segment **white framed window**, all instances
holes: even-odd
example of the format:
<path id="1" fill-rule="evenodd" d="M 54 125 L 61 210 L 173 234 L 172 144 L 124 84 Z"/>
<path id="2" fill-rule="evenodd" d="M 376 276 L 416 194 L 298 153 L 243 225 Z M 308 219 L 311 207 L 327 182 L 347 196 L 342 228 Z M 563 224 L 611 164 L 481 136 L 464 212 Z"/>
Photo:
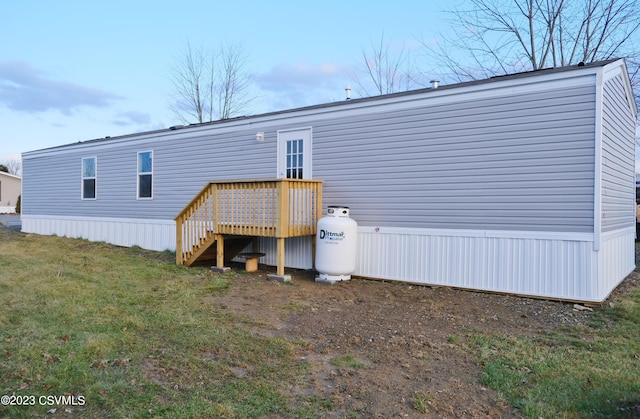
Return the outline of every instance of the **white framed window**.
<path id="1" fill-rule="evenodd" d="M 282 130 L 278 131 L 278 141 L 277 146 L 278 164 L 277 178 L 303 179 L 312 179 L 311 161 L 311 152 L 312 132 L 311 127 L 291 130 Z"/>
<path id="2" fill-rule="evenodd" d="M 85 158 L 82 158 L 82 169 L 81 200 L 93 200 L 97 199 L 97 157 L 89 157 Z"/>
<path id="3" fill-rule="evenodd" d="M 153 151 L 137 152 L 137 199 L 153 199 Z"/>

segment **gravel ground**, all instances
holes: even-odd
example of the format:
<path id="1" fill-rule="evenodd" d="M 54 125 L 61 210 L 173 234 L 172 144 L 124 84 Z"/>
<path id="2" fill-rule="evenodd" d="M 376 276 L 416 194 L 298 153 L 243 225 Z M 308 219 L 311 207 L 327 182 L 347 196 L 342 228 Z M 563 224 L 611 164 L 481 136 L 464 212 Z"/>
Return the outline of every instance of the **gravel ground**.
<path id="1" fill-rule="evenodd" d="M 257 321 L 254 333 L 269 336 L 280 336 L 305 344 L 298 357 L 309 366 L 307 377 L 287 388 L 294 404 L 302 397 L 312 395 L 332 402 L 335 407 L 326 417 L 343 417 L 355 414 L 359 417 L 381 418 L 402 417 L 481 417 L 520 418 L 521 414 L 503 401 L 495 392 L 482 384 L 483 367 L 478 364 L 477 355 L 465 348 L 467 340 L 475 335 L 491 335 L 534 336 L 547 333 L 565 325 L 585 325 L 598 307 L 583 311 L 572 303 L 475 292 L 442 287 L 419 286 L 396 282 L 356 279 L 331 285 L 315 284 L 311 272 L 293 272 L 293 283 L 288 285 L 266 279 L 266 270 L 237 276 L 227 295 L 208 299 L 220 308 Z M 640 271 L 630 275 L 612 294 L 605 304 L 614 304 L 620 296 L 640 287 Z M 332 360 L 350 355 L 364 366 L 360 368 L 337 367 Z M 416 400 L 422 398 L 427 405 L 427 413 L 417 410 Z"/>

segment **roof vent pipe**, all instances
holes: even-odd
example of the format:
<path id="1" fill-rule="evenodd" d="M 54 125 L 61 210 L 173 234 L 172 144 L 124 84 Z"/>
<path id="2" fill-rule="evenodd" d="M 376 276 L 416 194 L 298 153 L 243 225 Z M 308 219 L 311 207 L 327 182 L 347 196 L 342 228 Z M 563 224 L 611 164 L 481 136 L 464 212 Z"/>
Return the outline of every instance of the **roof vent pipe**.
<path id="1" fill-rule="evenodd" d="M 437 89 L 439 85 L 439 80 L 431 80 L 430 83 L 432 84 L 432 88 L 435 89 Z"/>

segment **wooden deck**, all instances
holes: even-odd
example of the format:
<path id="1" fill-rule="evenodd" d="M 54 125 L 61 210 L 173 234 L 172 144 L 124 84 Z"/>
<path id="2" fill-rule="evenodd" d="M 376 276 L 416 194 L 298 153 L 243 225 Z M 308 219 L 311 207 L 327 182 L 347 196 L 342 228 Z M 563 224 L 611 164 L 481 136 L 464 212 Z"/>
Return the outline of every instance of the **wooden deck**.
<path id="1" fill-rule="evenodd" d="M 267 179 L 265 180 L 241 180 L 209 182 L 176 217 L 176 263 L 189 266 L 201 258 L 210 247 L 216 244 L 216 267 L 223 268 L 225 259 L 224 250 L 224 237 L 237 236 L 262 237 L 273 237 L 277 239 L 277 275 L 284 276 L 284 242 L 285 238 L 316 234 L 316 226 L 322 211 L 322 180 L 282 179 Z"/>

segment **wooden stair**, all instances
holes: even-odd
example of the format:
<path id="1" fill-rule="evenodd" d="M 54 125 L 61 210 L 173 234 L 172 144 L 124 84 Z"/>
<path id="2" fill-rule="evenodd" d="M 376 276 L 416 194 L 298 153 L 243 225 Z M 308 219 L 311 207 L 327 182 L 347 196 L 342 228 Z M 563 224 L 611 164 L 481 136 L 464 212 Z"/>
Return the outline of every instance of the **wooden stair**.
<path id="1" fill-rule="evenodd" d="M 322 181 L 305 179 L 263 179 L 261 180 L 237 180 L 211 181 L 191 200 L 175 218 L 176 226 L 176 263 L 189 266 L 198 261 L 216 259 L 216 269 L 225 269 L 224 262 L 233 258 L 253 239 L 260 237 L 274 238 L 276 242 L 276 276 L 284 278 L 285 248 L 285 239 L 292 237 L 307 236 L 316 236 L 316 224 L 322 214 Z M 256 240 L 252 249 L 254 253 L 258 252 Z"/>
<path id="2" fill-rule="evenodd" d="M 217 241 L 215 240 L 215 235 L 212 235 L 214 238 L 210 240 L 206 240 L 195 249 L 192 255 L 185 263 L 186 266 L 192 266 L 204 262 L 215 261 L 217 257 Z M 252 242 L 253 238 L 248 236 L 224 236 L 224 261 L 228 262 L 236 256 Z"/>

